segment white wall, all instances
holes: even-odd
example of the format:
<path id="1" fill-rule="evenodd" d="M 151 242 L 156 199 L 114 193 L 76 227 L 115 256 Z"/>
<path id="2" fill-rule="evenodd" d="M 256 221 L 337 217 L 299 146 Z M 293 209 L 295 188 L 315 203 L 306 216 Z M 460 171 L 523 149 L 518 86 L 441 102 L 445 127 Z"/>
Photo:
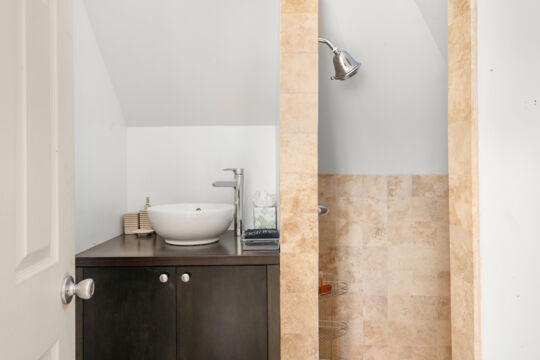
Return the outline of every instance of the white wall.
<path id="1" fill-rule="evenodd" d="M 125 152 L 126 146 L 125 123 L 121 108 L 112 85 L 105 65 L 88 19 L 83 0 L 74 0 L 74 42 L 74 118 L 75 156 L 75 235 L 76 253 L 122 233 L 121 218 L 126 206 L 126 161 Z"/>
<path id="2" fill-rule="evenodd" d="M 540 68 L 540 23 L 538 19 L 540 4 L 537 0 L 508 1 L 504 0 L 478 0 L 479 112 L 480 229 L 482 330 L 482 346 L 483 358 L 489 360 L 505 360 L 509 359 L 530 360 L 540 359 L 539 335 L 540 331 L 540 159 Z"/>
<path id="3" fill-rule="evenodd" d="M 252 225 L 252 196 L 256 190 L 264 190 L 275 193 L 276 189 L 276 131 L 274 126 L 202 126 L 198 127 L 129 127 L 127 131 L 127 202 L 129 211 L 137 211 L 143 207 L 146 195 L 150 197 L 152 205 L 180 202 L 233 202 L 233 190 L 228 188 L 212 188 L 212 182 L 219 180 L 231 180 L 234 175 L 230 172 L 223 172 L 223 168 L 240 167 L 245 168 L 245 219 L 247 228 Z"/>
<path id="4" fill-rule="evenodd" d="M 86 0 L 89 16 L 123 108 L 128 126 L 276 125 L 279 115 L 279 52 L 280 0 L 203 0 L 189 1 L 167 0 Z"/>
<path id="5" fill-rule="evenodd" d="M 329 38 L 340 48 L 346 50 L 363 64 L 358 74 L 345 82 L 332 81 L 328 78 L 333 75 L 332 54 L 326 46 L 320 44 L 319 57 L 319 78 L 320 82 L 319 111 L 319 172 L 337 174 L 447 174 L 447 0 L 320 0 L 320 35 Z"/>

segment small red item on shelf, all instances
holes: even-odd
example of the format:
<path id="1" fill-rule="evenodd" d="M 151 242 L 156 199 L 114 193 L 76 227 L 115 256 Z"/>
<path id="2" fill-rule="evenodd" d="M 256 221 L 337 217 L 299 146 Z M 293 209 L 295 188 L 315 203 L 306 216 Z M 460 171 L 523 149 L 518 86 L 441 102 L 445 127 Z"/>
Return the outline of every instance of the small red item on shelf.
<path id="1" fill-rule="evenodd" d="M 332 289 L 332 285 L 331 284 L 327 284 L 325 285 L 319 286 L 319 295 L 327 295 L 331 293 Z"/>

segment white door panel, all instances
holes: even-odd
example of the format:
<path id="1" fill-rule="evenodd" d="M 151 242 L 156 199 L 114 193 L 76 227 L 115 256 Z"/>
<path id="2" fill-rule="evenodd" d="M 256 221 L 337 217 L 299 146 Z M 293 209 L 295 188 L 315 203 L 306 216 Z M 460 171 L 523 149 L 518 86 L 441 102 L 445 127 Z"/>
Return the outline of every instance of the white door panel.
<path id="1" fill-rule="evenodd" d="M 74 302 L 63 306 L 60 299 L 60 286 L 65 273 L 74 273 L 73 204 L 72 62 L 71 0 L 1 0 L 0 21 L 2 28 L 0 38 L 0 166 L 0 227 L 3 239 L 0 243 L 0 313 L 2 317 L 0 324 L 0 358 L 22 360 L 55 359 L 74 360 Z"/>

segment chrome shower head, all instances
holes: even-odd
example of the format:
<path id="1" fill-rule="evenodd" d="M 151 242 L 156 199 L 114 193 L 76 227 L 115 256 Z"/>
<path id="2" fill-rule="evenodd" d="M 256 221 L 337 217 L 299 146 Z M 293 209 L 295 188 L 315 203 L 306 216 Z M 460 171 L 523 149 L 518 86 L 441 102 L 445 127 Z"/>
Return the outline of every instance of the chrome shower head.
<path id="1" fill-rule="evenodd" d="M 318 41 L 325 44 L 330 47 L 334 54 L 333 61 L 334 66 L 335 70 L 335 75 L 330 78 L 333 80 L 346 80 L 356 74 L 361 65 L 361 64 L 354 59 L 348 52 L 341 50 L 337 49 L 330 41 L 324 38 L 319 38 Z"/>

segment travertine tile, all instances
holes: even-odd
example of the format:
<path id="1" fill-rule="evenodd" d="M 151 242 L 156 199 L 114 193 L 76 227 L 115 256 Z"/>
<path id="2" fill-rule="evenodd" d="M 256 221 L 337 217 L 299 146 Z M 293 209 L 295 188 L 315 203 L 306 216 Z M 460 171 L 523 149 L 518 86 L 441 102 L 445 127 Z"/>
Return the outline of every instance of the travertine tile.
<path id="1" fill-rule="evenodd" d="M 400 246 L 390 246 L 388 254 L 388 260 L 392 270 L 430 271 L 435 275 L 439 271 L 449 270 L 448 257 L 448 253 L 444 254 L 436 247 L 421 245 L 404 245 Z"/>
<path id="2" fill-rule="evenodd" d="M 363 206 L 362 199 L 360 198 L 337 198 L 337 218 L 341 220 L 359 221 L 364 219 L 364 214 L 366 211 Z"/>
<path id="3" fill-rule="evenodd" d="M 436 336 L 437 338 L 437 345 L 442 346 L 451 346 L 451 326 L 450 321 L 446 320 L 444 321 L 438 321 L 437 324 Z"/>
<path id="4" fill-rule="evenodd" d="M 332 343 L 333 350 L 331 359 L 363 359 L 365 347 L 362 345 L 363 321 L 354 321 L 351 325 L 352 329 L 349 335 L 335 339 Z"/>
<path id="5" fill-rule="evenodd" d="M 361 250 L 361 254 L 360 263 L 363 268 L 370 271 L 375 270 L 385 271 L 388 267 L 389 255 L 389 251 L 387 246 L 383 245 L 376 247 L 365 247 Z"/>
<path id="6" fill-rule="evenodd" d="M 289 253 L 281 253 L 280 271 L 287 275 L 282 278 L 281 287 L 282 294 L 291 293 L 307 292 L 312 291 L 314 294 L 318 288 L 318 279 L 317 270 L 318 254 L 314 252 L 297 254 Z"/>
<path id="7" fill-rule="evenodd" d="M 337 194 L 338 198 L 359 198 L 363 196 L 363 176 L 349 175 L 337 175 Z"/>
<path id="8" fill-rule="evenodd" d="M 396 223 L 392 223 L 388 224 L 387 229 L 388 240 L 391 245 L 409 245 L 413 244 L 434 246 L 444 242 L 444 239 L 448 237 L 443 232 L 448 229 L 440 228 L 439 224 L 429 221 L 414 221 L 416 222 Z M 445 254 L 449 254 L 447 250 Z"/>
<path id="9" fill-rule="evenodd" d="M 388 301 L 388 316 L 390 320 L 437 320 L 438 318 L 440 308 L 442 304 L 440 298 L 435 296 L 389 296 Z"/>
<path id="10" fill-rule="evenodd" d="M 317 337 L 303 334 L 298 334 L 282 333 L 281 338 L 281 360 L 287 360 L 310 359 L 314 360 L 318 358 L 317 342 L 318 343 Z"/>
<path id="11" fill-rule="evenodd" d="M 286 134 L 282 133 L 280 136 L 280 173 L 296 173 L 309 175 L 311 177 L 316 179 L 317 163 L 317 134 Z M 312 194 L 316 197 L 317 193 Z"/>
<path id="12" fill-rule="evenodd" d="M 446 199 L 423 197 L 413 197 L 411 201 L 411 219 L 414 221 L 424 221 L 447 222 L 449 210 L 448 209 L 448 200 Z"/>
<path id="13" fill-rule="evenodd" d="M 437 325 L 432 321 L 391 321 L 388 323 L 389 329 L 389 339 L 393 345 L 423 346 L 430 345 L 436 345 L 437 341 L 436 335 Z"/>
<path id="14" fill-rule="evenodd" d="M 473 284 L 474 279 L 473 260 L 473 239 L 471 231 L 459 226 L 451 225 L 450 230 L 452 238 L 451 251 L 451 270 L 452 276 L 457 277 L 470 284 Z"/>
<path id="15" fill-rule="evenodd" d="M 440 228 L 437 223 L 426 221 L 417 221 L 412 224 L 412 234 L 415 244 L 427 245 L 431 245 L 433 246 L 439 244 L 439 232 Z M 449 248 L 444 254 L 448 259 L 448 254 Z M 440 254 L 443 254 L 441 251 Z M 440 249 L 437 250 L 440 251 Z"/>
<path id="16" fill-rule="evenodd" d="M 474 300 L 472 284 L 468 283 L 457 277 L 451 276 L 452 288 L 451 296 L 452 306 L 452 311 L 451 315 L 452 321 L 452 326 L 454 329 L 458 329 L 464 334 L 471 337 L 474 337 Z"/>
<path id="17" fill-rule="evenodd" d="M 439 278 L 441 287 L 446 288 L 451 284 L 452 350 L 454 359 L 467 360 L 480 360 L 479 290 L 478 261 L 478 197 L 477 110 L 475 109 L 477 80 L 477 39 L 476 0 L 449 0 L 449 35 L 448 39 L 449 89 L 449 115 L 448 138 L 449 162 L 449 223 L 455 226 L 450 227 L 449 244 L 451 257 L 452 281 L 450 282 L 448 273 L 441 273 Z M 450 359 L 449 351 L 439 353 L 439 359 Z"/>
<path id="18" fill-rule="evenodd" d="M 409 199 L 412 195 L 412 176 L 389 176 L 387 180 L 387 197 L 392 198 Z"/>
<path id="19" fill-rule="evenodd" d="M 363 232 L 363 247 L 376 247 L 389 244 L 387 235 L 387 231 L 386 229 L 388 225 L 384 224 L 374 224 L 367 222 L 362 222 L 361 225 Z"/>
<path id="20" fill-rule="evenodd" d="M 318 14 L 314 13 L 283 13 L 281 16 L 281 53 L 316 53 L 318 50 L 317 44 L 318 32 Z"/>
<path id="21" fill-rule="evenodd" d="M 472 55 L 471 22 L 471 18 L 469 14 L 458 16 L 449 26 L 448 39 L 448 71 L 450 76 L 456 71 L 467 69 L 472 69 Z"/>
<path id="22" fill-rule="evenodd" d="M 449 95 L 448 102 L 448 123 L 464 122 L 468 123 L 472 122 L 473 110 L 474 112 L 473 91 L 472 73 L 471 69 L 463 69 L 457 71 L 448 77 L 448 91 Z"/>
<path id="23" fill-rule="evenodd" d="M 386 199 L 388 191 L 388 184 L 387 186 L 388 176 L 381 176 L 371 175 L 369 176 L 363 176 L 363 182 L 364 196 L 380 199 Z"/>
<path id="24" fill-rule="evenodd" d="M 336 244 L 339 246 L 345 246 L 356 247 L 361 248 L 364 242 L 365 236 L 365 224 L 359 221 L 347 220 L 338 220 L 336 230 L 337 231 L 336 235 L 337 239 Z"/>
<path id="25" fill-rule="evenodd" d="M 470 0 L 452 0 L 448 2 L 448 23 L 451 24 L 457 19 L 462 16 L 466 15 L 470 15 L 470 7 L 471 9 Z"/>
<path id="26" fill-rule="evenodd" d="M 379 224 L 387 222 L 387 203 L 386 199 L 372 198 L 365 198 L 360 200 L 360 205 L 363 209 L 363 215 L 362 219 L 370 223 L 374 223 Z"/>
<path id="27" fill-rule="evenodd" d="M 438 309 L 437 307 L 438 312 L 437 317 L 438 320 L 451 320 L 451 303 L 449 295 L 444 297 L 442 295 L 440 298 L 439 296 Z"/>
<path id="28" fill-rule="evenodd" d="M 461 122 L 450 123 L 448 127 L 449 140 L 448 141 L 449 163 L 449 170 L 451 174 L 449 178 L 450 182 L 450 192 L 452 189 L 452 179 L 459 175 L 465 175 L 470 176 L 472 168 L 472 156 L 473 154 L 471 138 L 472 130 L 472 125 L 467 122 L 459 121 Z"/>
<path id="29" fill-rule="evenodd" d="M 438 272 L 422 270 L 395 270 L 388 273 L 388 292 L 389 296 L 405 296 L 409 295 L 418 296 L 448 296 L 449 289 L 442 288 Z"/>
<path id="30" fill-rule="evenodd" d="M 318 90 L 318 53 L 281 53 L 281 63 L 280 88 L 282 93 L 316 93 Z"/>
<path id="31" fill-rule="evenodd" d="M 407 360 L 411 359 L 411 350 L 409 347 L 405 347 L 399 346 L 400 347 L 392 346 L 365 346 L 363 360 Z"/>
<path id="32" fill-rule="evenodd" d="M 318 328 L 317 318 L 318 308 L 318 301 L 315 290 L 311 292 L 295 293 L 289 293 L 282 297 L 281 302 L 281 328 L 282 334 L 303 334 L 309 336 L 317 336 Z"/>
<path id="33" fill-rule="evenodd" d="M 318 221 L 317 214 L 302 214 L 286 213 L 288 214 L 283 214 L 284 220 L 280 229 L 283 240 L 281 242 L 281 253 L 315 253 L 317 250 L 317 231 Z M 328 236 L 320 232 L 321 236 Z M 325 237 L 323 241 L 329 239 Z M 289 217 L 295 217 L 290 220 Z"/>
<path id="34" fill-rule="evenodd" d="M 387 199 L 387 176 L 375 176 L 353 175 L 338 175 L 337 192 L 339 198 L 348 198 L 352 197 L 361 198 L 366 198 Z"/>
<path id="35" fill-rule="evenodd" d="M 319 192 L 319 199 L 323 198 L 328 199 L 337 199 L 337 181 L 338 177 L 334 175 L 323 175 L 319 174 L 318 177 L 319 184 L 318 188 Z"/>
<path id="36" fill-rule="evenodd" d="M 363 308 L 363 298 L 360 294 L 354 293 L 350 293 L 334 298 L 334 308 L 332 313 L 334 320 L 346 320 L 350 323 L 355 320 L 362 320 L 362 311 L 358 311 Z M 325 299 L 320 301 L 326 301 Z"/>
<path id="37" fill-rule="evenodd" d="M 449 296 L 450 294 L 450 272 L 448 271 L 442 271 L 444 272 L 439 272 L 437 275 L 437 284 L 438 290 L 437 294 L 443 296 Z"/>
<path id="38" fill-rule="evenodd" d="M 412 177 L 412 196 L 416 197 L 420 196 L 425 197 L 448 198 L 448 176 L 444 175 L 416 175 Z"/>
<path id="39" fill-rule="evenodd" d="M 281 14 L 290 13 L 318 13 L 318 0 L 281 0 Z"/>
<path id="40" fill-rule="evenodd" d="M 336 259 L 336 246 L 320 245 L 319 264 L 319 270 L 323 272 L 335 273 L 337 264 Z"/>
<path id="41" fill-rule="evenodd" d="M 281 360 L 298 359 L 314 360 L 319 359 L 318 338 L 318 294 L 317 290 L 318 268 L 318 218 L 317 214 L 318 194 L 317 168 L 318 106 L 318 50 L 317 46 L 318 28 L 318 0 L 281 0 L 280 103 L 280 146 L 279 150 L 280 162 L 280 221 L 282 242 L 280 284 L 281 302 Z M 324 248 L 331 249 L 332 233 L 330 226 L 328 232 L 324 235 L 327 242 Z M 335 261 L 330 256 L 327 266 L 331 267 Z"/>
<path id="42" fill-rule="evenodd" d="M 388 320 L 388 298 L 385 296 L 365 296 L 363 299 L 363 318 L 367 320 Z"/>
<path id="43" fill-rule="evenodd" d="M 319 244 L 321 247 L 326 246 L 337 246 L 337 227 L 338 225 L 334 222 L 319 222 Z M 292 213 L 290 216 L 294 216 Z"/>
<path id="44" fill-rule="evenodd" d="M 437 360 L 452 360 L 452 355 L 451 346 L 446 346 L 444 347 L 438 347 L 438 355 Z"/>
<path id="45" fill-rule="evenodd" d="M 411 221 L 412 211 L 412 203 L 411 198 L 406 199 L 400 198 L 389 198 L 387 201 L 387 217 L 388 223 L 393 224 L 399 224 Z"/>
<path id="46" fill-rule="evenodd" d="M 317 179 L 315 175 L 291 173 L 286 173 L 282 172 L 280 176 L 280 215 L 283 225 L 283 221 L 298 221 L 298 219 L 291 215 L 306 214 L 317 214 L 317 210 L 318 200 L 316 195 Z"/>
<path id="47" fill-rule="evenodd" d="M 337 202 L 336 217 L 326 224 L 320 222 L 320 234 L 326 238 L 321 246 L 320 262 L 338 278 L 349 282 L 349 296 L 334 298 L 333 319 L 349 319 L 356 322 L 363 320 L 362 340 L 356 342 L 348 335 L 333 343 L 333 356 L 346 356 L 350 359 L 352 353 L 365 358 L 397 359 L 401 360 L 429 358 L 438 359 L 446 348 L 447 333 L 450 315 L 450 308 L 448 200 L 448 180 L 446 176 L 435 175 L 409 176 L 387 176 L 325 175 L 319 177 L 320 198 L 332 199 L 335 191 Z M 391 337 L 390 324 L 395 338 L 401 333 L 406 337 L 399 341 Z"/>
<path id="48" fill-rule="evenodd" d="M 388 292 L 389 280 L 388 271 L 367 270 L 363 270 L 361 276 L 362 274 L 362 278 L 363 294 L 366 296 L 387 296 Z"/>
<path id="49" fill-rule="evenodd" d="M 411 359 L 414 360 L 436 360 L 438 356 L 438 348 L 433 346 L 423 346 L 419 347 L 417 346 L 413 346 L 415 347 L 411 347 Z"/>
<path id="50" fill-rule="evenodd" d="M 452 326 L 452 356 L 454 359 L 465 360 L 475 360 L 475 337 L 470 334 L 464 334 L 461 330 L 456 328 Z"/>
<path id="51" fill-rule="evenodd" d="M 295 134 L 300 133 L 317 134 L 318 128 L 318 122 L 313 119 L 317 119 L 318 107 L 318 95 L 315 93 L 306 93 L 294 94 L 280 93 L 280 133 Z"/>
<path id="52" fill-rule="evenodd" d="M 449 208 L 449 218 L 450 224 L 460 226 L 472 232 L 474 220 L 474 214 L 475 216 L 473 205 L 474 201 L 472 177 L 464 175 L 457 175 L 452 177 Z"/>
<path id="53" fill-rule="evenodd" d="M 363 324 L 363 345 L 390 345 L 389 337 L 389 333 L 388 322 L 382 321 L 366 320 Z"/>

